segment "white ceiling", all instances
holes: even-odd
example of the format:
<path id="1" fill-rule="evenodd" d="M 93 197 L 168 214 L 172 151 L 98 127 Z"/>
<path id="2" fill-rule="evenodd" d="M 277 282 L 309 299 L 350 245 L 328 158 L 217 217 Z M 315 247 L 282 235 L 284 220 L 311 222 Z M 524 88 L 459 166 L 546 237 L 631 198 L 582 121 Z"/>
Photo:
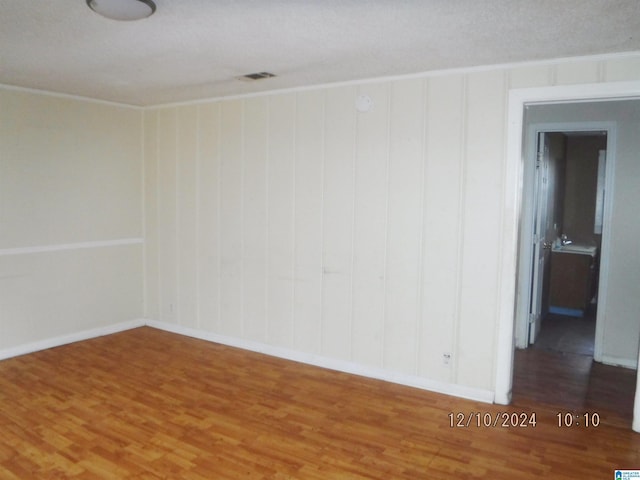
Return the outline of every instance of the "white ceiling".
<path id="1" fill-rule="evenodd" d="M 87 7 L 85 0 L 0 0 L 0 84 L 33 88 L 136 105 L 150 105 L 309 85 L 473 66 L 640 50 L 640 0 L 238 0 L 156 0 L 156 14 L 141 21 L 121 22 L 102 18 Z M 236 78 L 244 74 L 263 71 L 274 72 L 277 77 L 250 83 Z"/>

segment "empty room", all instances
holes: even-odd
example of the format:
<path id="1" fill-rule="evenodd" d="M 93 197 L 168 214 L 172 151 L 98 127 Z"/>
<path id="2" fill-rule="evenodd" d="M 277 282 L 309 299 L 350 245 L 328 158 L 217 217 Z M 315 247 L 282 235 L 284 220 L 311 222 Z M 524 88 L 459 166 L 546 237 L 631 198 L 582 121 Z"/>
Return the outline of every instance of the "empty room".
<path id="1" fill-rule="evenodd" d="M 635 0 L 357 1 L 53 0 L 45 2 L 0 1 L 0 479 L 353 479 L 546 478 L 563 479 L 640 478 L 640 395 L 636 395 L 640 334 L 640 4 Z"/>

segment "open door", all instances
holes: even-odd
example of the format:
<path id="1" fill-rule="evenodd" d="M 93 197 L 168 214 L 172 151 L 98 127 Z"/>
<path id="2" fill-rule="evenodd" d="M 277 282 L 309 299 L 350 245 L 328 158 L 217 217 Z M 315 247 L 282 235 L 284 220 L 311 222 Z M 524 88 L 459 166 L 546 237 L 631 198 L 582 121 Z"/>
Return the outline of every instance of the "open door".
<path id="1" fill-rule="evenodd" d="M 549 142 L 549 134 L 541 131 L 538 136 L 534 186 L 534 214 L 533 237 L 533 248 L 531 294 L 531 301 L 529 315 L 529 345 L 534 343 L 540 331 L 543 314 L 543 296 L 545 272 L 548 266 L 549 253 L 552 243 L 547 238 L 548 215 L 549 169 L 549 157 L 550 153 Z"/>
<path id="2" fill-rule="evenodd" d="M 559 235 L 557 217 L 558 204 L 560 199 L 556 197 L 558 190 L 556 185 L 558 181 L 559 162 L 563 160 L 565 152 L 565 138 L 563 134 L 558 132 L 540 132 L 537 139 L 536 160 L 534 177 L 533 206 L 532 250 L 531 287 L 529 314 L 528 344 L 534 344 L 540 332 L 542 322 L 547 313 L 548 307 L 549 270 L 552 244 Z"/>

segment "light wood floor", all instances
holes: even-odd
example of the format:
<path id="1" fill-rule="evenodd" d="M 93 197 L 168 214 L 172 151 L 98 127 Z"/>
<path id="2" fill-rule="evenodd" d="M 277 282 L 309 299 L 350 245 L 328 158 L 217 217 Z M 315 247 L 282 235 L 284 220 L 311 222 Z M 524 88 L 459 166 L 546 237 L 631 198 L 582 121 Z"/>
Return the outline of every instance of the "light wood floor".
<path id="1" fill-rule="evenodd" d="M 532 405 L 525 414 L 537 413 L 536 427 L 477 427 L 473 411 L 502 419 L 501 412 L 520 413 L 524 408 L 489 405 L 294 363 L 147 328 L 138 329 L 23 356 L 0 362 L 0 479 L 78 478 L 89 479 L 413 479 L 489 478 L 494 479 L 579 479 L 612 478 L 615 468 L 640 468 L 640 435 L 620 426 L 604 424 L 596 428 L 559 428 L 555 412 Z M 450 428 L 451 411 L 472 419 L 469 427 Z"/>

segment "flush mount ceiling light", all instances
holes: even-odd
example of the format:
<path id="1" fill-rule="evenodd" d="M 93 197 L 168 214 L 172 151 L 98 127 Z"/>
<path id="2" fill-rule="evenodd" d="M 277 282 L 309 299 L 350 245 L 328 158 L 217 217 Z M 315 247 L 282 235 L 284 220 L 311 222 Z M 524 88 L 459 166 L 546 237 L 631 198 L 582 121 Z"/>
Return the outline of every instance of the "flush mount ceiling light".
<path id="1" fill-rule="evenodd" d="M 87 5 L 95 12 L 107 18 L 123 21 L 129 21 L 142 19 L 148 17 L 154 13 L 156 9 L 155 3 L 151 0 L 86 0 Z"/>

